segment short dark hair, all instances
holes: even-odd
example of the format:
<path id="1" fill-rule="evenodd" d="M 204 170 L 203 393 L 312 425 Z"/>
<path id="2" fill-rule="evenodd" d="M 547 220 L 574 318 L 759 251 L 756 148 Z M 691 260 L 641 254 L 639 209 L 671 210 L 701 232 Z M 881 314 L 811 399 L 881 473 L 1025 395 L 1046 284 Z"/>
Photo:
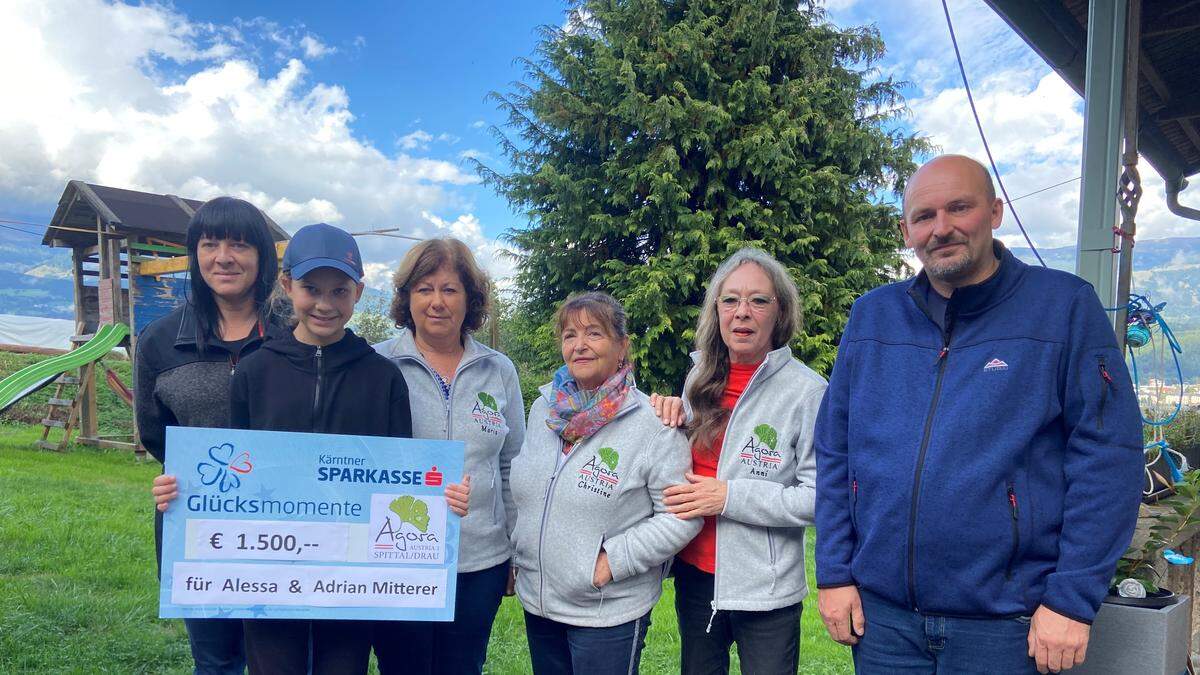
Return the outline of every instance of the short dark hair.
<path id="1" fill-rule="evenodd" d="M 467 297 L 467 310 L 462 329 L 463 335 L 478 329 L 487 321 L 491 308 L 491 283 L 489 277 L 479 266 L 469 248 L 460 239 L 448 238 L 428 239 L 417 244 L 405 255 L 393 277 L 393 297 L 389 313 L 397 328 L 404 327 L 416 331 L 410 310 L 411 287 L 416 282 L 434 273 L 444 265 L 449 265 L 455 270 L 463 284 Z"/>
<path id="2" fill-rule="evenodd" d="M 623 339 L 627 337 L 627 315 L 621 304 L 609 294 L 596 291 L 570 295 L 560 306 L 553 317 L 557 333 L 560 337 L 570 321 L 574 320 L 580 313 L 586 313 L 599 321 L 610 338 Z"/>
<path id="3" fill-rule="evenodd" d="M 267 324 L 267 301 L 273 290 L 278 272 L 278 261 L 273 237 L 265 216 L 259 209 L 247 201 L 233 197 L 223 196 L 206 201 L 191 217 L 186 234 L 186 249 L 188 257 L 189 293 L 188 301 L 196 316 L 196 342 L 202 352 L 210 341 L 219 335 L 219 312 L 212 291 L 204 281 L 200 271 L 197 250 L 201 238 L 228 239 L 245 242 L 253 246 L 258 252 L 258 271 L 253 287 L 254 301 L 262 321 Z"/>

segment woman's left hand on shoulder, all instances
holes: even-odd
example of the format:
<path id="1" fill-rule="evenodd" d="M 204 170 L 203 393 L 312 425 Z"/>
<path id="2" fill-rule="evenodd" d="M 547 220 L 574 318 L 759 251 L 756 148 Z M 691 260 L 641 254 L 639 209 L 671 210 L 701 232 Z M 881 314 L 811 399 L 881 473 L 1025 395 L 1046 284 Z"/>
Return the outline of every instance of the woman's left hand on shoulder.
<path id="1" fill-rule="evenodd" d="M 444 493 L 446 498 L 448 507 L 458 516 L 463 517 L 467 515 L 469 506 L 470 484 L 470 476 L 464 476 L 463 483 L 456 483 L 447 485 Z"/>
<path id="2" fill-rule="evenodd" d="M 686 415 L 682 398 L 671 396 L 663 396 L 653 392 L 649 398 L 655 413 L 660 419 L 664 425 L 674 428 L 682 426 L 686 420 Z"/>
<path id="3" fill-rule="evenodd" d="M 664 504 L 669 511 L 681 519 L 718 515 L 724 511 L 728 490 L 727 482 L 711 477 L 702 476 L 688 471 L 685 476 L 689 483 L 669 486 L 664 491 Z"/>

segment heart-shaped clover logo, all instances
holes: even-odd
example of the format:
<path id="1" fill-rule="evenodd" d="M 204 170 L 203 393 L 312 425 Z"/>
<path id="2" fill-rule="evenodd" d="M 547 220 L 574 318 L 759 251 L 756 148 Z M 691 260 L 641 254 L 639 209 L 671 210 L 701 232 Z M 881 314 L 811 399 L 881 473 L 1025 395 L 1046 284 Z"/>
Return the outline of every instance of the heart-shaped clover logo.
<path id="1" fill-rule="evenodd" d="M 242 482 L 239 476 L 250 473 L 253 467 L 250 461 L 250 456 L 247 451 L 243 451 L 239 454 L 230 442 L 209 448 L 208 454 L 211 461 L 202 461 L 197 466 L 197 470 L 204 485 L 211 486 L 215 485 L 223 493 L 238 488 Z"/>

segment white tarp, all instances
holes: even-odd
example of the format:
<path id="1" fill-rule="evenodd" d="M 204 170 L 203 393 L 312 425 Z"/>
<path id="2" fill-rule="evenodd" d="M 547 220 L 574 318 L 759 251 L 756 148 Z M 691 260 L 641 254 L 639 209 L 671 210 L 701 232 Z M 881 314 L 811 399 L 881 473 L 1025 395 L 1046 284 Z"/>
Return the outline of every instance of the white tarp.
<path id="1" fill-rule="evenodd" d="M 5 344 L 62 349 L 71 349 L 70 339 L 75 332 L 75 320 L 59 319 L 0 314 L 0 344 Z"/>

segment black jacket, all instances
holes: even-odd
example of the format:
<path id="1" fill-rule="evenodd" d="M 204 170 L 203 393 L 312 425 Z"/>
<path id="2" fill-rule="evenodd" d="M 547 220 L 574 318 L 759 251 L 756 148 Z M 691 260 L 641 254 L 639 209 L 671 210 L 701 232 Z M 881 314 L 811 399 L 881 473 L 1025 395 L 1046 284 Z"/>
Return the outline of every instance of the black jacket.
<path id="1" fill-rule="evenodd" d="M 229 391 L 234 362 L 258 349 L 263 340 L 255 330 L 240 351 L 240 356 L 232 354 L 221 344 L 209 343 L 201 355 L 196 342 L 196 327 L 194 311 L 185 303 L 167 315 L 151 323 L 137 339 L 134 388 L 136 420 L 140 439 L 147 451 L 161 463 L 165 458 L 165 430 L 167 426 L 204 427 L 223 428 L 229 426 Z M 268 327 L 263 334 L 273 330 Z"/>
<path id="2" fill-rule="evenodd" d="M 406 383 L 399 369 L 372 349 L 367 341 L 347 329 L 345 337 L 336 343 L 320 348 L 299 342 L 291 333 L 270 334 L 263 347 L 240 362 L 232 381 L 230 414 L 232 427 L 242 429 L 398 437 L 411 438 L 411 416 Z"/>

